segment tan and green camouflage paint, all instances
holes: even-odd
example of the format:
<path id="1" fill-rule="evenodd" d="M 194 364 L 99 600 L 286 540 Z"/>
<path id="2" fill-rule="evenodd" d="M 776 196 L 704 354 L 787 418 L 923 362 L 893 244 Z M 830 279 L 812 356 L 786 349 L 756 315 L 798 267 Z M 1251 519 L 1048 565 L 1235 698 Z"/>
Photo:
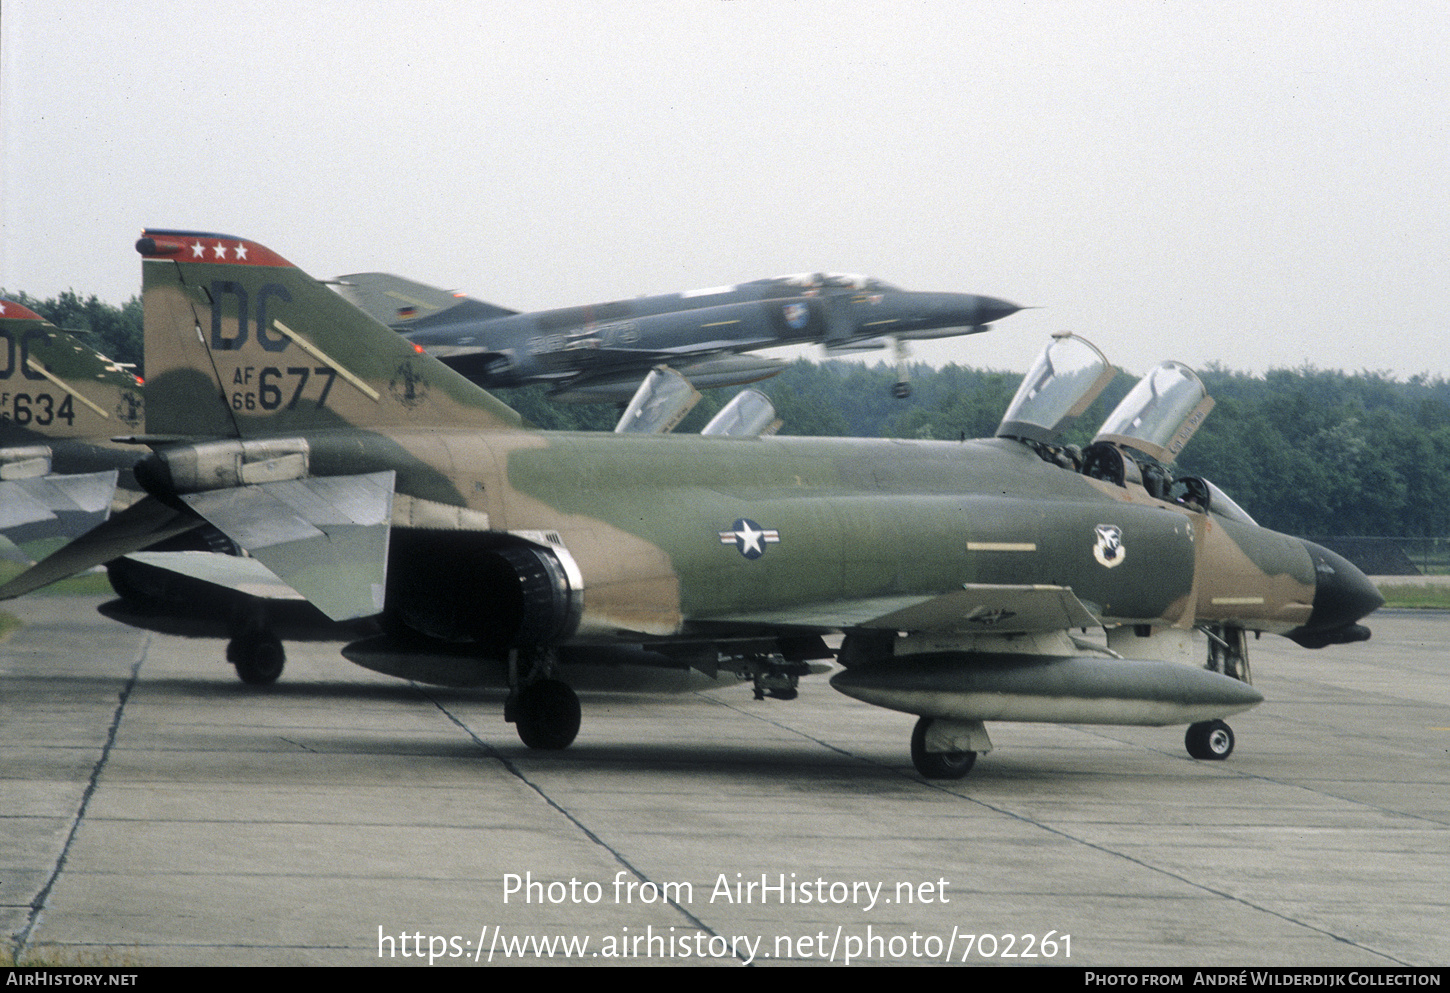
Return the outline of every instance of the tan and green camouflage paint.
<path id="1" fill-rule="evenodd" d="M 60 462 L 65 463 L 75 446 L 57 445 L 58 441 L 83 441 L 94 447 L 123 450 L 108 439 L 140 432 L 145 420 L 144 394 L 140 381 L 131 373 L 27 309 L 10 301 L 0 301 L 0 448 L 49 443 Z M 57 470 L 74 472 L 113 467 L 114 460 L 102 460 L 94 465 L 56 466 Z M 145 449 L 128 448 L 133 461 Z"/>
<path id="2" fill-rule="evenodd" d="M 969 583 L 1067 585 L 1107 622 L 1190 625 L 1205 620 L 1282 631 L 1307 618 L 1314 578 L 1307 555 L 1294 539 L 1229 523 L 1058 469 L 1012 441 L 952 443 L 839 439 L 655 437 L 530 431 L 512 411 L 259 245 L 219 236 L 158 234 L 143 243 L 149 384 L 148 432 L 153 435 L 228 437 L 305 436 L 314 476 L 396 470 L 395 538 L 410 528 L 555 533 L 579 565 L 586 589 L 578 640 L 680 635 L 767 609 L 794 611 L 801 629 L 817 629 L 820 606 L 891 595 L 943 596 Z M 778 533 L 780 539 L 750 559 L 722 535 L 742 518 Z M 1105 565 L 1095 552 L 1102 527 L 1119 529 L 1122 556 Z"/>

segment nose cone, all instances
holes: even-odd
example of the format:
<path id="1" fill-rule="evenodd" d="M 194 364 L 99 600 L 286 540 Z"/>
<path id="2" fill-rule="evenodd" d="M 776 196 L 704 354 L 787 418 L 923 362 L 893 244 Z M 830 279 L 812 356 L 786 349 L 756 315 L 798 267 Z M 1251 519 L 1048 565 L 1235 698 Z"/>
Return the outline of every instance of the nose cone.
<path id="1" fill-rule="evenodd" d="M 1011 315 L 1024 308 L 1014 303 L 996 298 L 964 293 L 896 291 L 871 298 L 860 314 L 866 328 L 877 332 L 919 338 L 941 337 L 983 331 L 992 322 Z"/>
<path id="2" fill-rule="evenodd" d="M 1024 308 L 1006 300 L 990 297 L 977 297 L 980 316 L 977 323 L 989 323 L 1014 314 Z"/>
<path id="3" fill-rule="evenodd" d="M 1302 541 L 1313 563 L 1316 576 L 1316 584 L 1311 616 L 1306 623 L 1288 634 L 1290 638 L 1305 647 L 1317 648 L 1327 645 L 1367 640 L 1370 635 L 1369 629 L 1355 623 L 1385 604 L 1383 598 L 1368 578 L 1356 567 L 1341 556 L 1312 542 Z"/>

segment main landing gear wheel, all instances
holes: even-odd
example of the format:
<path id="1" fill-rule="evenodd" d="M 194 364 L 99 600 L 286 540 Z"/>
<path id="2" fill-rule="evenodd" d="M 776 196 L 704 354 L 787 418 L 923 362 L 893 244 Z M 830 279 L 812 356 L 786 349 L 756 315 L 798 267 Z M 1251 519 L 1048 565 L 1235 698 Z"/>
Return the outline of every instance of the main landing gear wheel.
<path id="1" fill-rule="evenodd" d="M 558 750 L 566 748 L 575 740 L 581 723 L 581 708 L 576 694 L 568 685 L 558 680 L 544 679 L 520 687 L 510 709 L 519 737 L 528 748 L 544 750 Z"/>
<path id="2" fill-rule="evenodd" d="M 911 740 L 911 753 L 913 762 L 919 774 L 929 779 L 960 779 L 966 776 L 973 766 L 977 755 L 974 751 L 949 752 L 943 753 L 926 751 L 926 737 L 932 722 L 931 718 L 921 717 L 915 726 Z"/>
<path id="3" fill-rule="evenodd" d="M 1224 760 L 1233 752 L 1235 741 L 1231 728 L 1221 720 L 1194 723 L 1188 727 L 1185 738 L 1185 747 L 1192 758 L 1204 760 Z"/>
<path id="4" fill-rule="evenodd" d="M 899 399 L 908 399 L 912 394 L 912 385 L 908 382 L 898 382 L 892 385 L 891 393 L 894 398 Z"/>
<path id="5" fill-rule="evenodd" d="M 229 641 L 226 652 L 227 661 L 235 665 L 239 679 L 250 685 L 269 685 L 275 683 L 282 673 L 285 663 L 285 652 L 281 640 L 269 631 L 252 630 L 235 636 Z"/>

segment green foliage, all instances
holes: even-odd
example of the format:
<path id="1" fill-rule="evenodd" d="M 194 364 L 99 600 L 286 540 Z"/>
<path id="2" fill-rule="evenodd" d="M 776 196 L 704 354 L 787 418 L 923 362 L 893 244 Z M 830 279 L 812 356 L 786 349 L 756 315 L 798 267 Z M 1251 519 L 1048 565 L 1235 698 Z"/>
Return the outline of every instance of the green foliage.
<path id="1" fill-rule="evenodd" d="M 114 591 L 104 571 L 93 571 L 82 573 L 49 585 L 35 595 L 113 595 Z M 19 562 L 8 560 L 0 560 L 0 583 L 8 582 L 26 570 L 27 566 Z M 0 611 L 0 635 L 20 625 L 19 619 Z"/>
<path id="2" fill-rule="evenodd" d="M 611 431 L 618 418 L 618 414 L 612 405 L 560 403 L 547 398 L 548 388 L 544 386 L 532 386 L 523 388 L 493 390 L 494 395 L 515 410 L 533 425 L 546 430 L 571 431 Z"/>
<path id="3" fill-rule="evenodd" d="M 1450 383 L 1421 376 L 1402 384 L 1380 373 L 1351 374 L 1307 368 L 1273 371 L 1261 378 L 1212 367 L 1202 377 L 1219 404 L 1180 458 L 1181 469 L 1210 478 L 1264 524 L 1286 532 L 1308 535 L 1348 534 L 1425 536 L 1450 534 Z"/>
<path id="4" fill-rule="evenodd" d="M 59 328 L 76 335 L 96 350 L 117 362 L 134 364 L 138 375 L 143 375 L 143 326 L 142 307 L 139 297 L 134 296 L 121 308 L 102 302 L 95 294 L 85 299 L 73 290 L 66 290 L 55 297 L 42 300 L 21 292 L 15 294 L 0 288 L 0 298 L 12 299 L 24 305 Z"/>
<path id="5" fill-rule="evenodd" d="M 1273 370 L 1262 377 L 1231 371 L 1215 363 L 1201 373 L 1218 405 L 1180 458 L 1179 470 L 1209 478 L 1267 527 L 1303 535 L 1450 536 L 1450 382 L 1420 374 L 1402 383 L 1378 372 L 1347 373 L 1310 367 Z M 919 365 L 911 366 L 912 397 L 893 399 L 894 365 L 798 360 L 775 377 L 754 385 L 771 399 L 784 423 L 782 435 L 887 437 L 950 440 L 992 435 L 1017 387 L 1021 373 Z M 138 297 L 118 308 L 68 290 L 47 301 L 0 290 L 66 330 L 80 333 L 99 350 L 119 362 L 142 364 L 142 313 Z M 612 430 L 619 409 L 609 404 L 564 404 L 550 400 L 544 387 L 497 391 L 499 397 L 539 427 L 555 430 Z M 1121 373 L 1089 412 L 1065 433 L 1065 440 L 1084 445 L 1135 380 Z M 697 432 L 739 389 L 712 389 L 676 430 Z"/>

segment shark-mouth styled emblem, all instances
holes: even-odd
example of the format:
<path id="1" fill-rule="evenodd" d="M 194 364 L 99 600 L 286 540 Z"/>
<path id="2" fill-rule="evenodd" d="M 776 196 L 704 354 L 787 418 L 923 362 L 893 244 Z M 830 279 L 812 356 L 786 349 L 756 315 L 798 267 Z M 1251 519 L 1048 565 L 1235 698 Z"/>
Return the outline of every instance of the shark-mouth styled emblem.
<path id="1" fill-rule="evenodd" d="M 1104 567 L 1112 568 L 1121 564 L 1125 560 L 1126 551 L 1123 545 L 1121 528 L 1117 526 L 1098 524 L 1096 528 L 1096 542 L 1093 550 L 1095 559 Z"/>
<path id="2" fill-rule="evenodd" d="M 744 557 L 751 560 L 758 559 L 765 553 L 765 545 L 779 543 L 781 539 L 779 530 L 763 528 L 751 520 L 742 518 L 735 521 L 731 530 L 718 532 L 721 545 L 735 545 Z"/>

